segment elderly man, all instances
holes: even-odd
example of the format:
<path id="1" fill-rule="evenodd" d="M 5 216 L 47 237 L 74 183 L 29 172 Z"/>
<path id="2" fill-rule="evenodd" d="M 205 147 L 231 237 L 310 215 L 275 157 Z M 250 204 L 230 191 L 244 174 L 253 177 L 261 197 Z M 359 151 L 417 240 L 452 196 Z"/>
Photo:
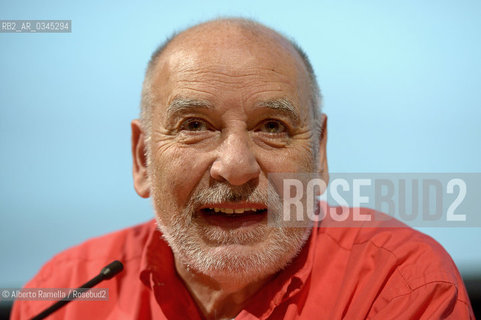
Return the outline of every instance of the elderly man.
<path id="1" fill-rule="evenodd" d="M 311 65 L 302 50 L 278 33 L 255 22 L 241 19 L 224 19 L 212 21 L 192 27 L 169 40 L 154 53 L 148 66 L 143 87 L 141 119 L 132 121 L 133 172 L 135 189 L 141 197 L 152 197 L 156 222 L 151 222 L 92 240 L 58 255 L 46 265 L 26 287 L 76 287 L 97 273 L 102 266 L 115 259 L 121 260 L 126 268 L 120 275 L 100 285 L 109 289 L 109 301 L 75 301 L 53 315 L 60 318 L 75 319 L 309 319 L 468 319 L 473 316 L 463 283 L 452 261 L 442 248 L 431 239 L 399 223 L 393 228 L 382 228 L 382 222 L 367 228 L 330 228 L 331 220 L 295 226 L 283 221 L 278 188 L 267 176 L 271 173 L 317 173 L 327 184 L 328 178 L 326 155 L 326 117 L 320 113 L 320 94 Z M 15 303 L 13 319 L 34 316 L 50 303 L 43 301 L 23 301 Z"/>

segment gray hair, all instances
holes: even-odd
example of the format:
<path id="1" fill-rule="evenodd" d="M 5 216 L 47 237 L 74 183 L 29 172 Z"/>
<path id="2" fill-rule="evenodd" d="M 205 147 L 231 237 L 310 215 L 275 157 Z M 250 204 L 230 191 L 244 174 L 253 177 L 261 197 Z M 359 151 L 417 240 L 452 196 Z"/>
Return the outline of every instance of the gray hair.
<path id="1" fill-rule="evenodd" d="M 151 89 L 153 70 L 158 59 L 172 41 L 181 33 L 190 29 L 190 28 L 173 34 L 160 44 L 153 53 L 147 66 L 142 88 L 141 99 L 141 112 L 140 117 L 142 127 L 146 134 L 146 138 L 149 139 L 151 132 L 151 116 L 153 105 L 153 99 Z M 287 37 L 274 30 L 267 28 L 289 42 L 301 58 L 307 71 L 310 89 L 310 95 L 309 99 L 311 107 L 314 122 L 320 122 L 322 107 L 322 97 L 314 70 L 307 55 L 304 51 L 294 40 Z M 233 24 L 242 27 L 255 34 L 260 27 L 265 28 L 265 26 L 253 20 L 244 18 L 228 18 L 226 19 L 217 19 L 212 21 L 221 21 L 229 24 Z"/>

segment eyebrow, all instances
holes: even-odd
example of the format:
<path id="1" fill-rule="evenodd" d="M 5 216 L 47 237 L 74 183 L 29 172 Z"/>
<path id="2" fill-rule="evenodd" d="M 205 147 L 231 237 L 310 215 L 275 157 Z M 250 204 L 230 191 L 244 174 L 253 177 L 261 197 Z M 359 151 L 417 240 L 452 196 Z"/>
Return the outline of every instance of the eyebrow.
<path id="1" fill-rule="evenodd" d="M 256 103 L 256 107 L 260 108 L 261 107 L 266 107 L 275 111 L 280 112 L 291 118 L 295 121 L 298 122 L 300 118 L 298 113 L 292 102 L 285 98 L 279 98 Z"/>
<path id="2" fill-rule="evenodd" d="M 168 106 L 166 112 L 168 117 L 170 117 L 177 113 L 185 112 L 190 110 L 193 108 L 198 108 L 209 109 L 214 108 L 212 104 L 206 101 L 202 100 L 192 99 L 181 97 L 177 97 L 172 100 L 172 101 Z"/>
<path id="3" fill-rule="evenodd" d="M 175 97 L 172 101 L 168 106 L 166 111 L 168 118 L 176 114 L 189 111 L 193 108 L 211 109 L 215 107 L 209 102 L 204 100 L 192 99 L 181 97 Z M 256 108 L 267 108 L 280 113 L 284 114 L 292 119 L 296 122 L 300 121 L 299 120 L 299 116 L 297 111 L 292 102 L 285 98 L 279 98 L 275 99 L 263 101 L 256 103 Z"/>

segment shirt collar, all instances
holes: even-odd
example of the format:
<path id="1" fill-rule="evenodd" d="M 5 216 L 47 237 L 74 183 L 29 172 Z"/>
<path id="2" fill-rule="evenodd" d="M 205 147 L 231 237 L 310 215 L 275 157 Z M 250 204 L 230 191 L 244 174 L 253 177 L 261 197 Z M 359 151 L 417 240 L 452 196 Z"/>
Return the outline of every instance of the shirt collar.
<path id="1" fill-rule="evenodd" d="M 150 233 L 143 249 L 140 267 L 140 280 L 147 286 L 152 287 L 151 278 L 151 273 L 170 275 L 175 276 L 174 260 L 172 252 L 170 248 L 163 238 L 161 233 L 157 227 L 156 221 L 152 220 Z"/>
<path id="2" fill-rule="evenodd" d="M 275 308 L 284 301 L 294 296 L 301 291 L 311 274 L 313 265 L 313 261 L 315 253 L 315 244 L 317 240 L 319 228 L 317 223 L 315 223 L 308 240 L 297 256 L 286 268 L 282 270 L 258 292 L 250 299 L 246 307 L 241 313 L 249 313 L 254 315 L 258 318 L 263 319 L 268 318 Z"/>
<path id="3" fill-rule="evenodd" d="M 140 267 L 140 280 L 151 290 L 156 301 L 166 318 L 178 318 L 179 309 L 189 319 L 200 319 L 200 313 L 198 309 L 183 282 L 176 272 L 173 254 L 171 249 L 163 238 L 161 233 L 157 228 L 155 221 L 152 225 L 152 229 L 143 250 Z"/>

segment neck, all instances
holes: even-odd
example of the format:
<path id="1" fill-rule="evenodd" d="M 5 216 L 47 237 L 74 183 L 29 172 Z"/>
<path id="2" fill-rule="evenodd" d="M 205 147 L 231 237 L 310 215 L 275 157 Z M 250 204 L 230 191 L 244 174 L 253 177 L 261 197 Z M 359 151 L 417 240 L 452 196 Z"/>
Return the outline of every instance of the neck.
<path id="1" fill-rule="evenodd" d="M 194 300 L 206 319 L 231 319 L 236 317 L 244 307 L 247 300 L 257 292 L 271 277 L 268 277 L 252 281 L 240 279 L 224 278 L 220 277 L 214 278 L 189 270 L 181 263 L 176 258 L 175 262 L 177 271 Z"/>

